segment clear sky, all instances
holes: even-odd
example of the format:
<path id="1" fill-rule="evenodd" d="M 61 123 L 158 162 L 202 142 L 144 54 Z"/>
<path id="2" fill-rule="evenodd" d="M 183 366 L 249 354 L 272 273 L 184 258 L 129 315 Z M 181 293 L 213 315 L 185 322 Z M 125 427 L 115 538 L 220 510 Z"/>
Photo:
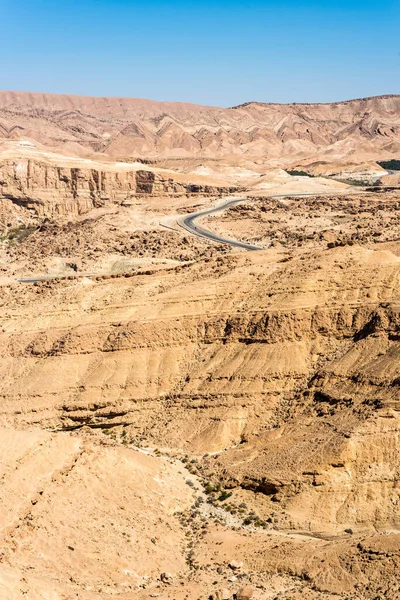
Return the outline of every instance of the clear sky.
<path id="1" fill-rule="evenodd" d="M 304 1 L 300 0 L 222 1 L 107 0 L 0 0 L 0 57 L 1 89 L 106 96 L 136 97 L 224 106 L 230 106 L 253 100 L 268 102 L 321 102 L 400 92 L 400 0 L 374 0 Z"/>

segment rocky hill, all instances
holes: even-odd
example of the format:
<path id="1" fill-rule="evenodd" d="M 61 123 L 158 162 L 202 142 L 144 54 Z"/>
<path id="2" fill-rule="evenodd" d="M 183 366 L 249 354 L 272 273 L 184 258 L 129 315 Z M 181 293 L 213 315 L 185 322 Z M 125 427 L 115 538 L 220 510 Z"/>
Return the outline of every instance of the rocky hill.
<path id="1" fill-rule="evenodd" d="M 0 566 L 0 590 L 5 598 L 20 600 L 28 589 L 34 599 L 77 597 L 87 600 L 111 597 L 123 600 L 218 598 L 310 600 L 398 598 L 399 530 L 399 287 L 400 263 L 398 242 L 369 248 L 347 245 L 314 251 L 298 256 L 272 250 L 245 254 L 218 255 L 154 273 L 106 278 L 50 281 L 24 287 L 19 283 L 0 287 L 1 335 L 1 469 L 2 558 Z"/>
<path id="2" fill-rule="evenodd" d="M 372 159 L 396 156 L 400 153 L 400 96 L 390 95 L 326 104 L 267 104 L 251 102 L 232 108 L 209 107 L 183 103 L 168 103 L 137 99 L 115 98 L 100 98 L 38 93 L 0 92 L 0 137 L 3 141 L 23 138 L 72 155 L 91 156 L 95 154 L 108 158 L 144 156 L 183 156 L 198 155 L 216 157 L 232 154 L 270 157 L 270 158 L 327 156 L 333 159 L 346 157 Z"/>
<path id="3" fill-rule="evenodd" d="M 73 166 L 58 166 L 35 159 L 8 159 L 0 162 L 0 202 L 7 200 L 15 204 L 26 208 L 41 216 L 68 215 L 84 214 L 92 208 L 111 203 L 121 204 L 135 198 L 154 196 L 168 196 L 213 195 L 217 196 L 234 192 L 236 188 L 232 186 L 218 186 L 211 180 L 207 182 L 207 178 L 186 177 L 182 175 L 132 166 L 132 168 L 116 170 L 105 164 L 92 168 L 87 165 Z M 197 183 L 189 183 L 194 179 Z"/>
<path id="4" fill-rule="evenodd" d="M 289 105 L 251 103 L 227 109 L 148 101 L 2 92 L 0 96 L 0 512 L 0 600 L 153 600 L 398 600 L 400 559 L 400 201 L 398 174 L 388 173 L 374 161 L 400 155 L 400 96 L 386 96 L 331 104 Z M 188 213 L 199 212 L 204 227 L 228 239 L 242 240 L 263 249 L 253 253 L 213 241 L 181 227 Z M 232 192 L 237 198 L 222 210 L 211 210 Z"/>

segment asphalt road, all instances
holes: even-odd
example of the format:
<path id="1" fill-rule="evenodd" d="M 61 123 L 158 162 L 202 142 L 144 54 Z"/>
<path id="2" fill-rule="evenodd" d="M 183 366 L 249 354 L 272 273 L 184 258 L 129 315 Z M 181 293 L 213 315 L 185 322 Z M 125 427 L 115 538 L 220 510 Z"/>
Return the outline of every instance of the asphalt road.
<path id="1" fill-rule="evenodd" d="M 200 218 L 208 216 L 208 215 L 218 213 L 230 207 L 248 199 L 244 197 L 238 199 L 230 200 L 215 208 L 201 211 L 187 215 L 178 221 L 182 227 L 191 233 L 218 243 L 227 244 L 248 250 L 262 250 L 263 248 L 243 242 L 222 237 L 196 224 L 195 221 Z"/>
<path id="2" fill-rule="evenodd" d="M 58 279 L 69 280 L 71 277 L 71 275 L 61 275 L 57 276 L 45 276 L 34 278 L 27 278 L 15 279 L 19 283 L 32 284 L 38 282 L 53 281 L 51 280 Z M 82 273 L 84 274 L 79 274 L 72 276 L 74 279 L 83 278 L 90 278 L 98 276 L 94 274 L 86 274 Z"/>
<path id="3" fill-rule="evenodd" d="M 191 233 L 218 243 L 226 244 L 252 251 L 256 251 L 263 250 L 264 248 L 243 242 L 222 237 L 217 234 L 202 227 L 194 223 L 197 219 L 205 217 L 209 215 L 221 212 L 232 206 L 245 201 L 249 198 L 243 197 L 228 201 L 212 209 L 204 210 L 186 215 L 178 220 L 179 225 Z M 278 198 L 299 197 L 319 195 L 315 192 L 310 193 L 294 193 L 270 195 L 267 198 Z"/>
<path id="4" fill-rule="evenodd" d="M 177 221 L 179 225 L 191 233 L 218 243 L 227 244 L 236 247 L 251 251 L 256 251 L 263 250 L 263 248 L 240 241 L 222 237 L 217 234 L 202 227 L 194 223 L 198 219 L 213 214 L 221 212 L 234 205 L 248 200 L 247 196 L 241 198 L 229 199 L 224 203 L 214 208 L 192 213 L 182 217 Z M 332 192 L 324 192 L 320 193 L 314 192 L 306 193 L 293 193 L 269 195 L 268 198 L 285 198 L 324 195 L 332 195 Z M 15 280 L 20 283 L 31 284 L 38 282 L 49 281 L 54 279 L 67 278 L 66 276 L 45 276 L 34 278 L 23 278 Z M 96 276 L 91 274 L 78 274 L 75 278 L 88 277 L 88 278 Z"/>

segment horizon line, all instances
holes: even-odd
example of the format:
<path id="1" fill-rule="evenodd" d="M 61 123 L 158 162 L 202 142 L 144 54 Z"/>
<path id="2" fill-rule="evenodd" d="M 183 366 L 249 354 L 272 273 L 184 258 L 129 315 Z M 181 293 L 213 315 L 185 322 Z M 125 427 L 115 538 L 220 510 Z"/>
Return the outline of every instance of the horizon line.
<path id="1" fill-rule="evenodd" d="M 378 99 L 400 98 L 400 94 L 381 94 L 335 101 L 317 102 L 286 102 L 260 101 L 254 100 L 227 107 L 212 105 L 199 104 L 194 102 L 185 101 L 177 100 L 179 101 L 156 100 L 148 98 L 129 96 L 114 96 L 78 94 L 35 91 L 13 90 L 0 90 L 0 95 L 9 94 L 35 95 L 40 96 L 70 97 L 79 98 L 86 98 L 104 100 L 131 100 L 156 103 L 161 104 L 169 104 L 188 105 L 207 108 L 218 108 L 222 110 L 234 110 L 247 107 L 252 105 L 265 106 L 307 106 L 330 105 L 334 105 Z"/>

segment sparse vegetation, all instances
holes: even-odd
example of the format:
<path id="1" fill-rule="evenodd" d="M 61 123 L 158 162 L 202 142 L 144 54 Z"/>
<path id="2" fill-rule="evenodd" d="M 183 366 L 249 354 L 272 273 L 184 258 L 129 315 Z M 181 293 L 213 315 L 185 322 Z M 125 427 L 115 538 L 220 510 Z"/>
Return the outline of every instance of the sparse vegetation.
<path id="1" fill-rule="evenodd" d="M 383 168 L 387 170 L 389 170 L 400 171 L 400 160 L 396 159 L 390 159 L 392 160 L 382 161 L 377 161 L 377 164 L 381 166 Z"/>
<path id="2" fill-rule="evenodd" d="M 376 183 L 374 184 L 366 180 L 346 179 L 342 179 L 334 177 L 329 177 L 329 179 L 331 179 L 340 183 L 342 183 L 358 187 L 366 187 L 372 185 L 376 185 Z"/>
<path id="3" fill-rule="evenodd" d="M 232 496 L 232 492 L 229 493 L 225 490 L 223 490 L 218 498 L 218 501 L 224 501 L 230 497 Z"/>
<path id="4" fill-rule="evenodd" d="M 18 227 L 13 227 L 5 231 L 0 237 L 0 241 L 4 241 L 13 244 L 20 243 L 34 232 L 37 228 L 34 226 L 28 226 L 22 225 Z"/>
<path id="5" fill-rule="evenodd" d="M 303 170 L 291 169 L 286 169 L 286 173 L 287 173 L 292 176 L 312 177 L 314 176 L 310 174 Z"/>

